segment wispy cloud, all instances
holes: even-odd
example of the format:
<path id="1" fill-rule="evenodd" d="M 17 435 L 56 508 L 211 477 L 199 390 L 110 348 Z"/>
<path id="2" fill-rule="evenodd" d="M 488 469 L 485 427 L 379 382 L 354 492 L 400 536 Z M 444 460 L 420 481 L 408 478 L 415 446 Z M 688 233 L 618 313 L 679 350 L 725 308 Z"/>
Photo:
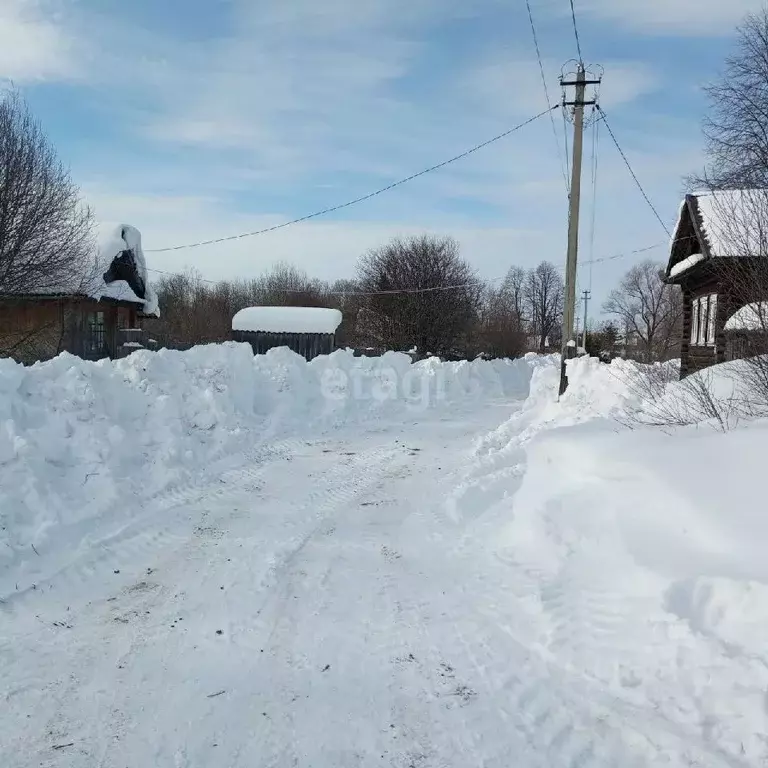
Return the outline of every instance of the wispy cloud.
<path id="1" fill-rule="evenodd" d="M 759 11 L 765 4 L 760 0 L 576 0 L 577 11 L 613 22 L 619 25 L 658 34 L 688 36 L 699 35 L 726 36 L 732 34 L 732 29 L 747 13 Z"/>
<path id="2" fill-rule="evenodd" d="M 80 74 L 76 61 L 74 40 L 69 37 L 50 4 L 33 0 L 4 0 L 0 5 L 0 77 L 20 84 L 44 80 L 60 80 L 72 78 Z"/>

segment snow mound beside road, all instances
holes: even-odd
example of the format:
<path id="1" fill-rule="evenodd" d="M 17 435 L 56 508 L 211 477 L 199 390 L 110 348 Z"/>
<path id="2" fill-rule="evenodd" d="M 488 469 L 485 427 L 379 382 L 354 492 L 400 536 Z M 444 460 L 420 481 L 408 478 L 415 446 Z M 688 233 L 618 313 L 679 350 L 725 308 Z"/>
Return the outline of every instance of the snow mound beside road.
<path id="1" fill-rule="evenodd" d="M 5 358 L 0 363 L 0 596 L 6 592 L 2 576 L 23 572 L 23 564 L 52 550 L 64 551 L 129 522 L 154 495 L 206 473 L 211 463 L 267 440 L 387 416 L 413 417 L 437 409 L 474 403 L 480 398 L 525 398 L 534 364 L 525 360 L 446 363 L 429 360 L 413 364 L 407 355 L 390 353 L 378 358 L 354 357 L 351 351 L 339 351 L 309 362 L 285 348 L 271 350 L 267 355 L 254 357 L 248 344 L 228 343 L 197 347 L 187 351 L 139 351 L 119 361 L 87 362 L 67 354 L 27 368 Z"/>

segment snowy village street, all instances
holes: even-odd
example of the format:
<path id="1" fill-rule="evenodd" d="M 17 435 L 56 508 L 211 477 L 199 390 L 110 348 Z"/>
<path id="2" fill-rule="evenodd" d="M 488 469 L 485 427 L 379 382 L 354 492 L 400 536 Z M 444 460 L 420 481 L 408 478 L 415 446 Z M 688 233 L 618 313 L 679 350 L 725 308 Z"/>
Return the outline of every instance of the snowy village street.
<path id="1" fill-rule="evenodd" d="M 750 553 L 750 529 L 730 564 L 734 580 L 692 579 L 685 569 L 701 568 L 694 555 L 672 542 L 686 520 L 663 523 L 671 498 L 662 478 L 649 478 L 625 456 L 595 458 L 606 438 L 609 453 L 626 446 L 609 429 L 592 436 L 578 400 L 554 422 L 549 390 L 555 367 L 541 371 L 546 392 L 507 399 L 475 388 L 475 397 L 419 411 L 393 408 L 387 418 L 370 419 L 259 439 L 145 503 L 144 514 L 125 525 L 101 524 L 100 533 L 70 553 L 39 550 L 17 572 L 56 563 L 29 588 L 4 582 L 0 647 L 0 764 L 9 768 L 165 766 L 176 768 L 279 766 L 394 766 L 398 768 L 490 766 L 756 766 L 764 754 L 766 666 L 761 644 L 760 585 L 740 581 L 734 569 L 761 562 L 759 548 Z M 709 622 L 723 593 L 742 612 L 723 609 Z M 646 501 L 641 520 L 631 502 L 642 492 Z M 572 466 L 556 475 L 551 467 L 567 455 Z M 698 536 L 724 539 L 701 524 Z M 509 381 L 518 388 L 522 361 Z"/>

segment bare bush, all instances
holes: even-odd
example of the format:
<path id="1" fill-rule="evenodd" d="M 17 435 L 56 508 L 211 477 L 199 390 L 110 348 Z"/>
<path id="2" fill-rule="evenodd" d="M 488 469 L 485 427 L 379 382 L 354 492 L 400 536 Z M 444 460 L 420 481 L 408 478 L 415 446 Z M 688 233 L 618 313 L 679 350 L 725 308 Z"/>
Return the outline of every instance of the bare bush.
<path id="1" fill-rule="evenodd" d="M 738 375 L 733 370 L 730 376 L 721 371 L 715 372 L 711 369 L 706 369 L 679 381 L 677 365 L 668 362 L 655 364 L 627 363 L 614 373 L 626 387 L 628 392 L 638 403 L 637 407 L 628 411 L 618 419 L 623 425 L 632 428 L 643 426 L 658 427 L 664 429 L 706 424 L 724 432 L 736 426 L 740 420 L 750 414 L 744 399 Z"/>

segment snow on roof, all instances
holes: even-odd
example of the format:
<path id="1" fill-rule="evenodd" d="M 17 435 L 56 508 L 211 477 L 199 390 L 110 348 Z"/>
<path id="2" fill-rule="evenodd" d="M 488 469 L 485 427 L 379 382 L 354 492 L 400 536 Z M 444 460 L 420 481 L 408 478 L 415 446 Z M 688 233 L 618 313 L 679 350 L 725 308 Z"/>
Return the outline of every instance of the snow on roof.
<path id="1" fill-rule="evenodd" d="M 703 254 L 699 253 L 690 256 L 674 265 L 669 272 L 669 277 L 674 277 L 684 272 L 703 261 L 705 258 Z"/>
<path id="2" fill-rule="evenodd" d="M 768 302 L 756 302 L 751 304 L 746 305 L 735 312 L 728 320 L 725 325 L 725 331 L 763 331 L 768 330 Z"/>
<path id="3" fill-rule="evenodd" d="M 700 228 L 709 248 L 710 257 L 765 255 L 768 239 L 766 230 L 768 211 L 768 190 L 720 190 L 719 191 L 693 193 L 698 208 Z"/>
<path id="4" fill-rule="evenodd" d="M 159 317 L 158 297 L 148 280 L 146 261 L 142 248 L 140 231 L 131 225 L 123 224 L 105 224 L 98 226 L 98 261 L 95 277 L 86 290 L 89 296 L 97 299 L 106 298 L 143 304 L 143 314 Z M 138 273 L 145 286 L 144 298 L 138 297 L 125 280 L 117 280 L 105 284 L 103 276 L 110 266 L 115 257 L 125 250 L 132 250 Z"/>
<path id="5" fill-rule="evenodd" d="M 315 333 L 330 334 L 334 333 L 342 321 L 342 313 L 337 309 L 324 308 L 259 306 L 245 308 L 236 313 L 232 321 L 232 330 L 241 331 L 276 333 Z"/>

